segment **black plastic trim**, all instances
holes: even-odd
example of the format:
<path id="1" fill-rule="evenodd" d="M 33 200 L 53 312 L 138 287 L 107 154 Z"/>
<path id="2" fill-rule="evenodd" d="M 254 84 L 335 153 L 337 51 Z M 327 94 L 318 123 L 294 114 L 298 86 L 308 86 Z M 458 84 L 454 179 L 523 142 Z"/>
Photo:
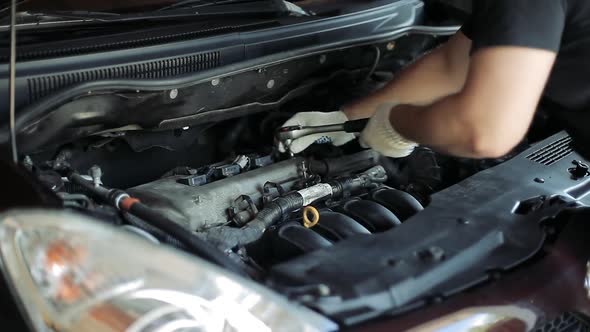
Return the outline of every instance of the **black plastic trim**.
<path id="1" fill-rule="evenodd" d="M 550 166 L 531 162 L 526 157 L 538 149 L 534 147 L 500 165 L 477 174 L 460 183 L 434 195 L 429 206 L 401 225 L 389 231 L 369 237 L 353 238 L 276 266 L 272 270 L 270 283 L 284 287 L 322 284 L 330 289 L 330 296 L 312 298 L 304 303 L 347 325 L 354 324 L 388 313 L 395 314 L 430 303 L 433 298 L 443 299 L 489 279 L 491 275 L 513 269 L 532 258 L 541 249 L 547 238 L 545 230 L 558 227 L 549 223 L 553 218 L 572 207 L 586 206 L 590 204 L 590 195 L 571 197 L 572 189 L 585 183 L 571 178 L 569 170 L 572 159 L 583 160 L 576 152 Z M 517 214 L 515 208 L 518 204 L 532 198 L 539 202 L 523 213 Z M 542 142 L 539 146 L 545 146 L 568 137 L 564 132 Z"/>
<path id="2" fill-rule="evenodd" d="M 561 160 L 569 155 L 573 152 L 573 141 L 571 137 L 567 136 L 549 144 L 545 145 L 541 148 L 528 155 L 527 159 L 544 165 L 549 166 Z"/>
<path id="3" fill-rule="evenodd" d="M 79 84 L 64 89 L 57 93 L 49 95 L 17 112 L 16 127 L 19 132 L 29 124 L 47 114 L 57 107 L 79 96 L 116 91 L 136 91 L 151 92 L 185 88 L 210 81 L 217 78 L 235 75 L 254 70 L 264 69 L 266 67 L 332 51 L 339 50 L 391 40 L 409 34 L 439 35 L 443 36 L 455 33 L 460 28 L 457 26 L 441 27 L 411 26 L 388 33 L 375 36 L 369 36 L 347 41 L 284 52 L 250 60 L 184 76 L 157 80 L 138 80 L 134 79 L 93 81 Z M 7 130 L 0 130 L 0 144 L 8 140 Z"/>
<path id="4" fill-rule="evenodd" d="M 220 71 L 204 71 L 202 76 L 198 73 L 188 73 L 182 77 L 170 76 L 168 80 L 139 80 L 135 77 L 127 81 L 115 81 L 110 78 L 99 81 L 86 82 L 84 88 L 80 88 L 84 83 L 78 86 L 76 93 L 69 94 L 74 96 L 81 90 L 89 91 L 103 88 L 124 89 L 134 85 L 139 89 L 163 89 L 199 83 L 201 77 L 219 75 L 229 75 L 254 66 L 262 66 L 288 60 L 314 52 L 322 52 L 330 49 L 397 37 L 405 33 L 425 33 L 445 35 L 454 33 L 459 27 L 424 27 L 417 25 L 422 19 L 424 3 L 418 0 L 399 0 L 388 5 L 352 14 L 334 17 L 241 33 L 230 33 L 217 36 L 161 45 L 114 51 L 107 53 L 100 53 L 36 61 L 20 62 L 17 66 L 17 110 L 22 110 L 24 106 L 30 105 L 33 100 L 29 94 L 28 83 L 30 79 L 94 70 L 109 70 L 112 66 L 141 65 L 154 61 L 160 61 L 207 52 L 220 52 Z M 3 63 L 0 67 L 0 100 L 8 100 L 5 95 L 8 82 L 8 67 Z M 0 106 L 0 119 L 7 111 L 7 104 Z"/>

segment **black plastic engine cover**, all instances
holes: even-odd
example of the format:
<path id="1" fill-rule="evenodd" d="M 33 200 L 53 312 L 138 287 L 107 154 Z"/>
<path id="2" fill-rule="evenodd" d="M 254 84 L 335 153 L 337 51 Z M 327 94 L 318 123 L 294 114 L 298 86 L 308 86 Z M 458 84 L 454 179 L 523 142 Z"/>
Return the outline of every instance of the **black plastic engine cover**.
<path id="1" fill-rule="evenodd" d="M 528 260 L 541 249 L 546 239 L 543 225 L 565 208 L 590 203 L 590 178 L 575 179 L 570 172 L 573 160 L 583 160 L 570 147 L 570 140 L 566 134 L 558 134 L 505 163 L 482 172 L 454 186 L 434 195 L 428 207 L 401 225 L 384 233 L 347 239 L 326 248 L 278 265 L 272 269 L 270 279 L 273 284 L 283 287 L 324 284 L 331 291 L 329 296 L 306 297 L 305 304 L 318 310 L 345 325 L 353 324 L 387 313 L 395 314 L 428 303 L 433 298 L 449 296 L 488 279 L 492 273 L 501 273 Z M 525 209 L 518 209 L 520 202 L 528 202 Z M 538 200 L 536 204 L 530 204 L 531 199 Z"/>

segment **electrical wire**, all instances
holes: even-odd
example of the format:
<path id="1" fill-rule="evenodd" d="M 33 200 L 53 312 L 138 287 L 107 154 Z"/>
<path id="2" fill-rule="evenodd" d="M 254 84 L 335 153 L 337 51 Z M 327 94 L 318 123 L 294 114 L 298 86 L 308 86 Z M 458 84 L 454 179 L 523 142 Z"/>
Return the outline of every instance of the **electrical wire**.
<path id="1" fill-rule="evenodd" d="M 371 78 L 377 69 L 379 64 L 381 60 L 381 51 L 379 47 L 377 46 L 373 46 L 375 53 L 375 58 L 373 64 L 370 69 L 365 79 L 367 81 Z"/>
<path id="2" fill-rule="evenodd" d="M 10 51 L 10 83 L 9 92 L 10 98 L 9 106 L 10 118 L 9 123 L 10 129 L 11 143 L 12 157 L 14 164 L 18 163 L 18 154 L 16 140 L 16 129 L 15 120 L 16 116 L 15 103 L 16 92 L 15 94 L 16 78 L 15 72 L 16 60 L 16 0 L 11 0 L 11 8 Z"/>

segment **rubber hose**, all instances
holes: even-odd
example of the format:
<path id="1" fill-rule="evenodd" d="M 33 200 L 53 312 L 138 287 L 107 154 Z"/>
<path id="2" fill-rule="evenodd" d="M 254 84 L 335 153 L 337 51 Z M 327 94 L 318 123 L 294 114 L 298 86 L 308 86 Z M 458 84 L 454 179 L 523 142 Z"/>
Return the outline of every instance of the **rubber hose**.
<path id="1" fill-rule="evenodd" d="M 160 241 L 174 246 L 186 251 L 186 247 L 179 241 L 168 234 L 159 229 L 152 226 L 148 223 L 138 217 L 127 212 L 123 212 L 123 218 L 128 224 L 143 230 L 151 234 L 155 237 Z"/>
<path id="2" fill-rule="evenodd" d="M 265 206 L 258 214 L 254 220 L 241 229 L 225 226 L 213 228 L 201 235 L 207 242 L 212 243 L 223 251 L 230 249 L 236 246 L 243 246 L 254 242 L 261 238 L 266 229 L 280 221 L 283 217 L 304 206 L 304 198 L 300 192 L 294 192 L 282 197 L 280 197 Z M 336 180 L 329 183 L 332 188 L 331 197 L 341 198 L 347 193 L 353 192 L 364 188 L 367 189 L 386 179 L 385 171 L 382 167 L 378 166 L 368 170 L 362 174 L 346 178 Z"/>
<path id="3" fill-rule="evenodd" d="M 71 182 L 81 187 L 86 191 L 90 193 L 97 198 L 110 203 L 110 195 L 111 191 L 101 186 L 96 186 L 90 181 L 86 179 L 77 173 L 71 173 L 68 177 Z"/>
<path id="4" fill-rule="evenodd" d="M 298 209 L 303 208 L 303 197 L 298 193 L 292 193 L 285 196 L 281 197 L 270 203 L 263 209 L 258 214 L 254 220 L 249 223 L 244 227 L 240 229 L 227 226 L 219 227 L 211 229 L 204 235 L 207 241 L 212 243 L 222 250 L 227 250 L 235 246 L 243 246 L 255 242 L 260 238 L 267 228 L 282 220 L 283 217 Z"/>

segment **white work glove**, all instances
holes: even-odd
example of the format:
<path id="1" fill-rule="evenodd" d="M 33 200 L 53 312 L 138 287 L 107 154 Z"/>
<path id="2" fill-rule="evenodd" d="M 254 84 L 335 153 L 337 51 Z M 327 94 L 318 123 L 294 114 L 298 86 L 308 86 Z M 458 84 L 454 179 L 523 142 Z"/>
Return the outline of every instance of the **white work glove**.
<path id="1" fill-rule="evenodd" d="M 298 113 L 286 122 L 282 127 L 295 126 L 320 126 L 325 125 L 340 124 L 348 121 L 347 116 L 341 111 L 327 113 L 319 112 L 304 112 Z M 316 142 L 321 143 L 331 143 L 336 146 L 341 146 L 357 138 L 354 134 L 342 132 L 334 132 L 332 133 L 325 133 L 306 136 L 298 139 L 293 140 L 288 148 L 292 152 L 296 154 L 303 151 Z M 279 151 L 286 152 L 286 148 L 282 142 L 279 145 Z"/>
<path id="2" fill-rule="evenodd" d="M 418 144 L 402 137 L 391 125 L 390 118 L 391 109 L 395 107 L 395 104 L 384 104 L 378 108 L 361 135 L 360 142 L 362 146 L 370 148 L 385 156 L 393 158 L 401 158 L 409 156 L 418 145 Z"/>

